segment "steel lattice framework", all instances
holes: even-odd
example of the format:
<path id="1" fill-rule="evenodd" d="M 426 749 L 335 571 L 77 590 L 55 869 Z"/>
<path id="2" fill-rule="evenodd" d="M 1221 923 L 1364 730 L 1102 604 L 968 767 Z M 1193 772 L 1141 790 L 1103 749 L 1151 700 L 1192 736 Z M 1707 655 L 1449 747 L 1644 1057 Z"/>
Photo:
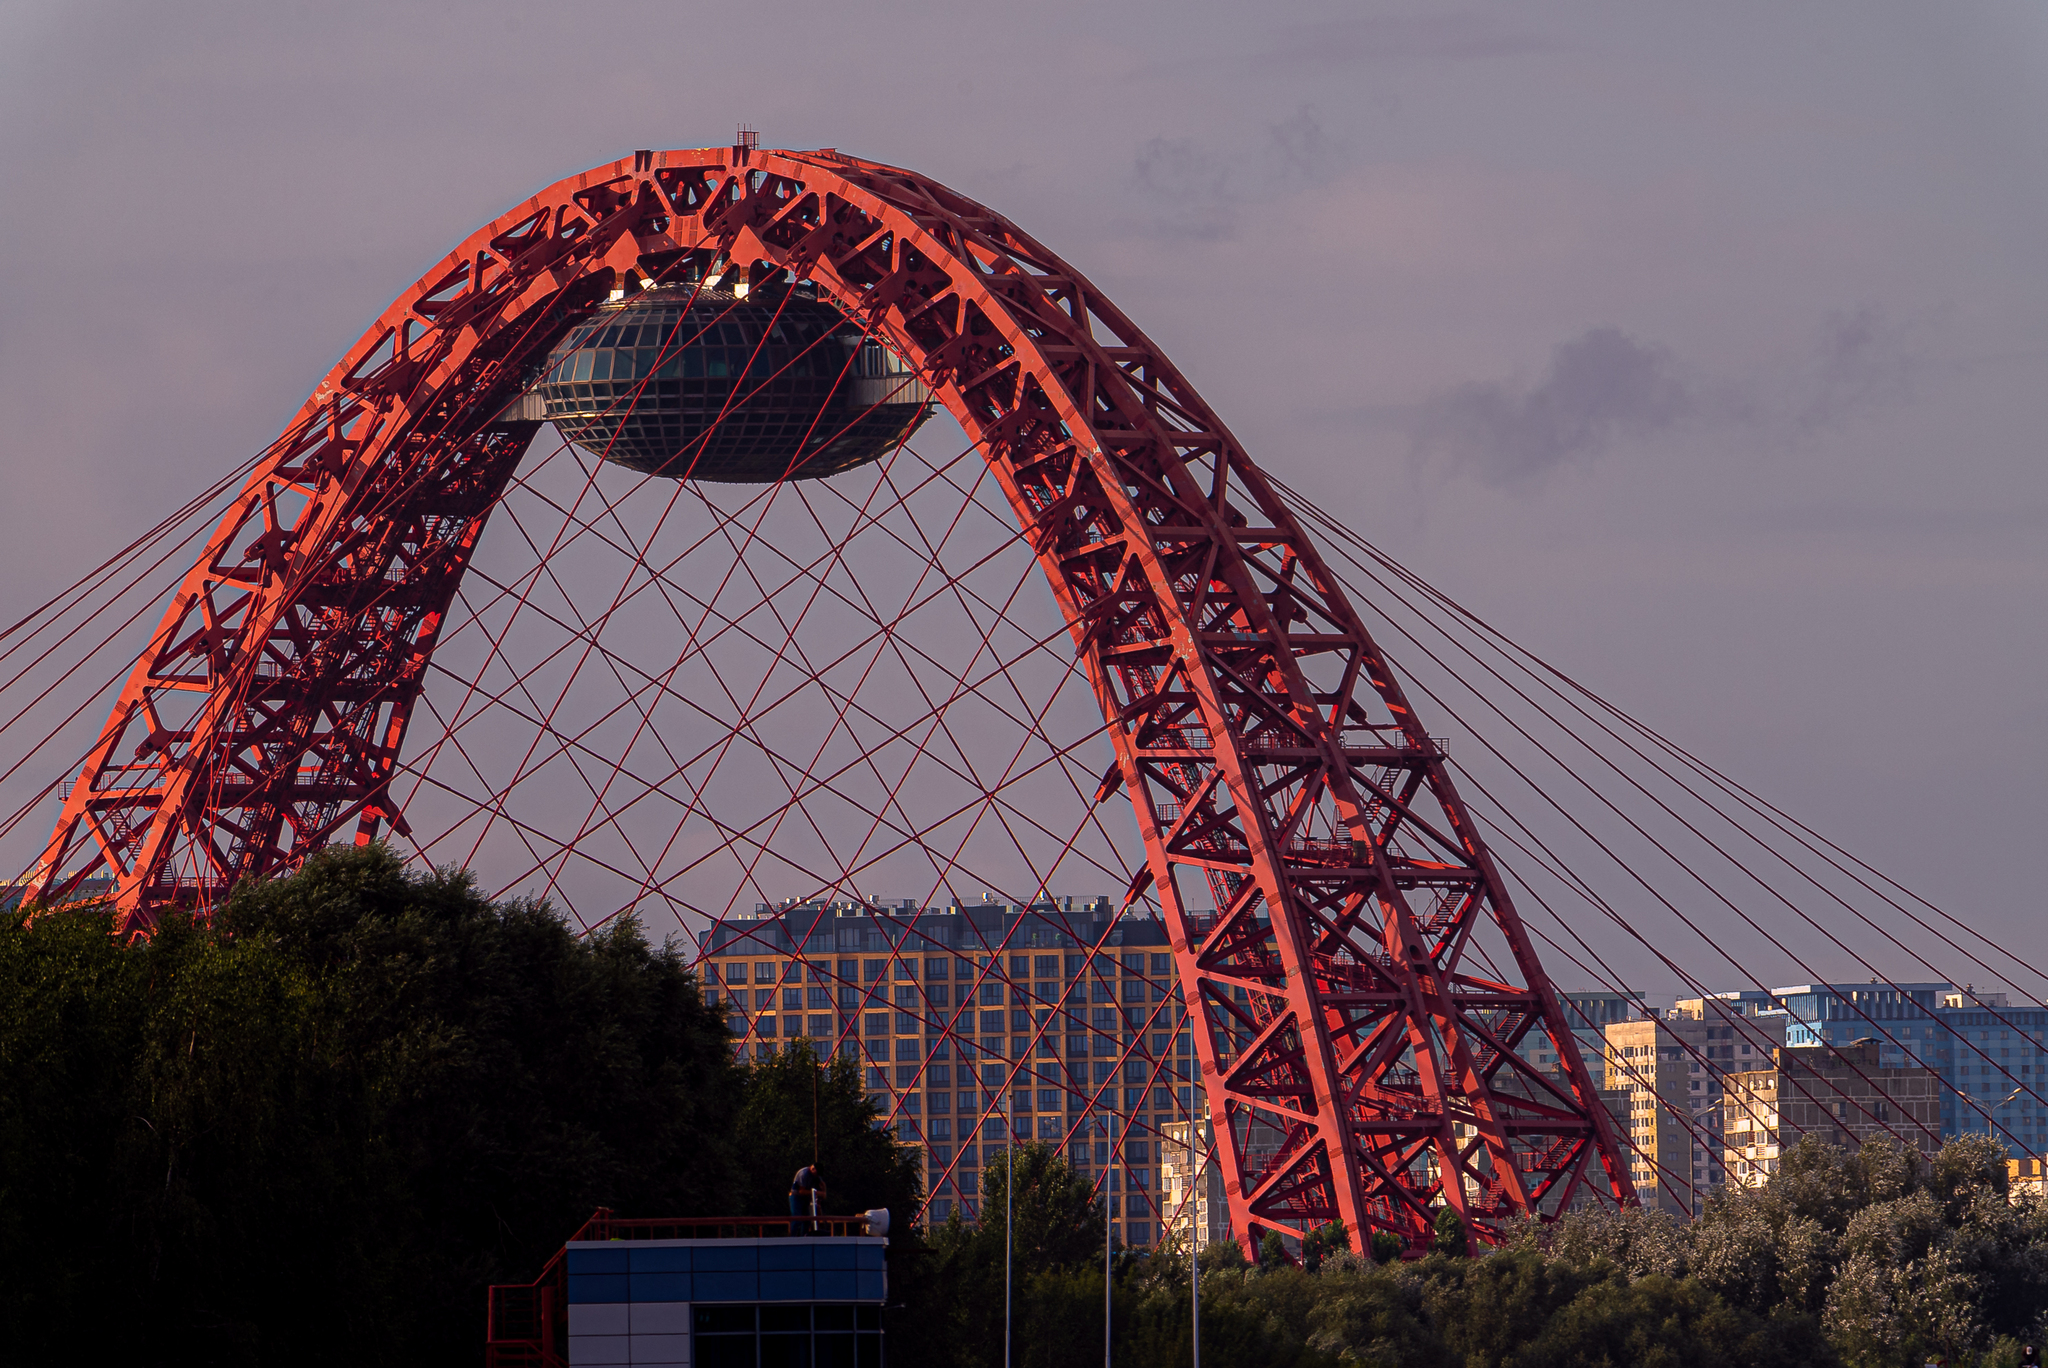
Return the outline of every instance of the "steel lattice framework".
<path id="1" fill-rule="evenodd" d="M 181 586 L 86 761 L 33 877 L 35 895 L 58 905 L 108 876 L 126 929 L 145 932 L 169 906 L 212 904 L 237 880 L 289 870 L 322 845 L 407 831 L 391 787 L 433 654 L 481 535 L 539 424 L 518 400 L 540 357 L 591 310 L 709 248 L 753 281 L 803 278 L 920 368 L 987 462 L 1056 599 L 1116 750 L 1094 803 L 1128 794 L 1145 850 L 1124 902 L 1153 897 L 1167 922 L 1239 1236 L 1341 1220 L 1359 1244 L 1375 1229 L 1425 1244 L 1433 1203 L 1449 1205 L 1482 1240 L 1512 1216 L 1634 1198 L 1620 1143 L 1501 878 L 1433 740 L 1316 548 L 1240 445 L 1159 349 L 1081 275 L 1001 216 L 915 173 L 827 152 L 740 148 L 639 153 L 554 185 L 471 237 L 397 301 L 333 370 L 258 466 Z M 1523 985 L 1477 974 L 1468 952 L 1482 927 L 1504 940 Z M 1536 1071 L 1516 1053 L 1532 1033 L 1548 1040 L 1560 1072 Z"/>

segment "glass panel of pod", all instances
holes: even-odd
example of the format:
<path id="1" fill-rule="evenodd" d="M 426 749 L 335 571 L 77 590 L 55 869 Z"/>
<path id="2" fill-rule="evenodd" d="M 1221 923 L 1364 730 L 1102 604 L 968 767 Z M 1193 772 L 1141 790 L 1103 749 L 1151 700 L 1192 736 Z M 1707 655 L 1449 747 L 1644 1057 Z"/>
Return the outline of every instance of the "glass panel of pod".
<path id="1" fill-rule="evenodd" d="M 932 413 L 933 393 L 901 357 L 862 330 L 805 285 L 759 287 L 743 299 L 725 287 L 688 283 L 653 288 L 603 307 L 556 345 L 535 388 L 547 418 L 573 443 L 608 461 L 649 474 L 710 481 L 755 483 L 828 476 L 882 458 Z"/>

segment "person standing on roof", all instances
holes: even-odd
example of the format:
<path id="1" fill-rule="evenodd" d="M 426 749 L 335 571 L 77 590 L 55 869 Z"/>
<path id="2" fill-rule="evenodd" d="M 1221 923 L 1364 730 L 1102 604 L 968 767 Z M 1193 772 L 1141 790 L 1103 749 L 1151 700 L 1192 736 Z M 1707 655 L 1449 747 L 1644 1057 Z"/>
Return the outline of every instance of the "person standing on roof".
<path id="1" fill-rule="evenodd" d="M 808 1165 L 799 1169 L 793 1177 L 789 1194 L 790 1216 L 800 1222 L 805 1215 L 815 1218 L 819 1215 L 819 1204 L 826 1194 L 826 1184 L 817 1165 Z M 792 1232 L 815 1233 L 815 1228 L 793 1223 Z M 808 1202 L 808 1213 L 804 1208 Z"/>

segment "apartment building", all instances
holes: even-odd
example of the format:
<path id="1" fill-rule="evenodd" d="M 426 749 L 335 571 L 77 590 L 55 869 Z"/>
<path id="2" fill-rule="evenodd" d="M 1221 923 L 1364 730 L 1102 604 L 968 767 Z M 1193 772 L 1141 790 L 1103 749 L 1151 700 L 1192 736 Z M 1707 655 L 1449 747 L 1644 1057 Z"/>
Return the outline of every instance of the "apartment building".
<path id="1" fill-rule="evenodd" d="M 1222 1167 L 1213 1161 L 1213 1132 L 1204 1107 L 1198 1107 L 1204 1118 L 1198 1121 L 1175 1121 L 1167 1124 L 1161 1166 L 1166 1232 L 1182 1242 L 1193 1238 L 1196 1250 L 1233 1239 Z"/>
<path id="2" fill-rule="evenodd" d="M 1598 1088 L 1605 1071 L 1605 1029 L 1610 1024 L 1640 1019 L 1649 1008 L 1643 994 L 1636 991 L 1575 990 L 1557 994 L 1582 1062 Z M 1524 1038 L 1517 1051 L 1528 1063 L 1545 1072 L 1558 1073 L 1563 1068 L 1548 1034 L 1534 1030 Z"/>
<path id="3" fill-rule="evenodd" d="M 1811 1045 L 1778 1049 L 1767 1066 L 1728 1076 L 1723 1111 L 1723 1166 L 1734 1183 L 1760 1187 L 1777 1171 L 1781 1150 L 1810 1134 L 1836 1146 L 1853 1147 L 1874 1136 L 1887 1135 L 1912 1144 L 1930 1156 L 1940 1145 L 1942 1082 L 1931 1068 L 1898 1062 L 1882 1042 L 1871 1038 L 1843 1046 Z"/>
<path id="4" fill-rule="evenodd" d="M 729 918 L 700 937 L 706 992 L 723 1007 L 740 1057 L 760 1059 L 799 1036 L 860 1063 L 871 1099 L 902 1141 L 920 1146 L 926 1159 L 928 1220 L 976 1214 L 981 1172 L 1012 1135 L 1057 1145 L 1074 1167 L 1108 1193 L 1116 1238 L 1139 1248 L 1156 1242 L 1164 1209 L 1160 1154 L 1169 1126 L 1199 1113 L 1192 1044 L 1163 922 L 1113 914 L 1107 899 L 1060 899 L 1019 906 L 995 902 L 934 907 L 873 902 L 760 904 L 752 917 Z"/>
<path id="5" fill-rule="evenodd" d="M 1793 1047 L 1846 1045 L 1862 1039 L 1876 1040 L 1884 1067 L 1919 1066 L 1933 1070 L 1942 1083 L 1941 1131 L 1945 1139 L 1969 1133 L 1990 1134 L 2016 1153 L 2048 1154 L 2048 1008 L 2032 1003 L 2010 1003 L 2006 995 L 1943 982 L 1878 983 L 1801 984 L 1772 990 L 1793 1019 L 1787 1042 Z"/>
<path id="6" fill-rule="evenodd" d="M 1726 1180 L 1721 1134 L 1723 1081 L 1744 1064 L 1767 1061 L 1784 1040 L 1786 1015 L 1768 1005 L 1768 995 L 1734 993 L 1680 1001 L 1668 1012 L 1608 1024 L 1604 1033 L 1606 1065 L 1604 1086 L 1622 1123 L 1632 1179 L 1644 1204 L 1690 1218 Z"/>

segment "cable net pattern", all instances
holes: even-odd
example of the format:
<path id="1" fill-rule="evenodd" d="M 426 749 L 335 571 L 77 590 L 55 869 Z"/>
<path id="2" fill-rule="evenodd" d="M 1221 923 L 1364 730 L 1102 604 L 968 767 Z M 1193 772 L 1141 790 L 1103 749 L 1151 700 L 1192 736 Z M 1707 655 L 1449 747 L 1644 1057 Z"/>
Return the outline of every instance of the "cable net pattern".
<path id="1" fill-rule="evenodd" d="M 1155 1164 L 1167 1127 L 1213 1160 L 1238 1237 L 1327 1223 L 1426 1242 L 1439 1204 L 1485 1239 L 1515 1215 L 1632 1198 L 1629 1152 L 1644 1183 L 1686 1182 L 1611 1119 L 1534 949 L 1539 940 L 1608 991 L 1623 985 L 1580 928 L 1602 917 L 1704 991 L 1616 891 L 1635 887 L 1695 931 L 1728 863 L 1777 859 L 1815 890 L 1783 904 L 1853 954 L 1813 905 L 1986 962 L 1929 909 L 1487 627 L 1261 473 L 1160 352 L 1080 276 L 999 216 L 911 173 L 836 156 L 734 149 L 643 154 L 559 184 L 474 236 L 391 307 L 272 447 L 5 634 L 9 712 L 47 728 L 0 776 L 18 784 L 65 747 L 86 759 L 16 807 L 3 839 L 69 787 L 54 833 L 18 892 L 53 904 L 109 896 L 137 930 L 167 906 L 207 907 L 239 878 L 285 870 L 325 843 L 389 837 L 422 859 L 473 866 L 496 892 L 546 897 L 587 928 L 624 913 L 692 933 L 747 1051 L 802 1034 L 859 1057 L 893 1125 L 931 1150 L 934 1200 L 966 1200 L 977 1147 L 1033 1129 L 1123 1188 L 1128 1221 L 1169 1218 Z M 545 434 L 521 395 L 561 337 L 644 282 L 703 291 L 735 302 L 800 277 L 931 387 L 962 426 L 826 479 L 720 485 L 642 477 Z M 1430 672 L 1426 693 L 1480 747 L 1464 775 L 1489 806 L 1476 816 L 1355 604 Z M 196 542 L 199 556 L 129 676 L 63 710 L 151 608 L 149 587 Z M 1795 958 L 1753 900 L 1722 895 L 1719 916 Z M 1601 764 L 1595 814 L 1554 796 Z M 1712 1143 L 1710 1119 L 1659 1096 L 1691 1136 Z M 1710 1079 L 1731 1074 L 1710 1046 L 1685 1046 Z"/>

